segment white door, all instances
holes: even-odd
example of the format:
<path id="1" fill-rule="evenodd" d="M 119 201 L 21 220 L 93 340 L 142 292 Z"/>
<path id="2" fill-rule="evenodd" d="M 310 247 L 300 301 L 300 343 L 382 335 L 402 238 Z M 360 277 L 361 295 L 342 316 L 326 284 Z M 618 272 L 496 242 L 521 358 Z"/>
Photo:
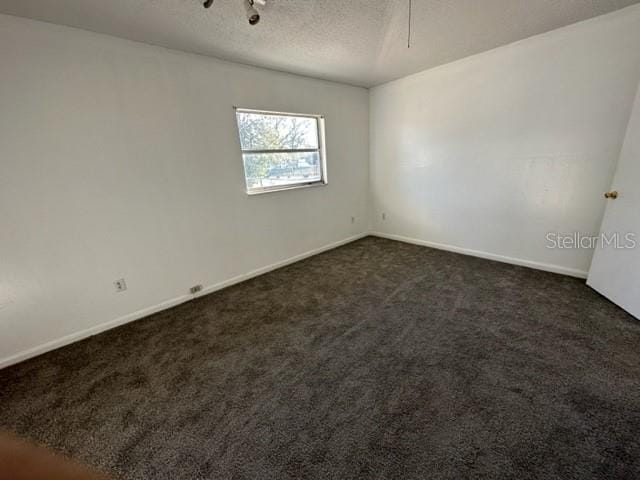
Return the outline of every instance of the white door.
<path id="1" fill-rule="evenodd" d="M 612 187 L 613 192 L 617 191 L 617 198 L 609 198 L 601 229 L 604 239 L 610 239 L 616 237 L 618 245 L 605 245 L 600 241 L 594 256 L 587 281 L 588 285 L 636 317 L 640 319 L 640 89 L 638 90 Z M 632 246 L 635 241 L 635 248 L 623 248 Z"/>

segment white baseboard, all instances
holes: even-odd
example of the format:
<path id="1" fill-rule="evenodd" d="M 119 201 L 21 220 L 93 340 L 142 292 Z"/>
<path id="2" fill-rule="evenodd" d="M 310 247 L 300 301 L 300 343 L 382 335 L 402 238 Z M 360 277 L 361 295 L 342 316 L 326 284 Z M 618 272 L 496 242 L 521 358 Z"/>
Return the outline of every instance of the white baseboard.
<path id="1" fill-rule="evenodd" d="M 550 264 L 527 260 L 481 251 L 444 244 L 397 235 L 380 232 L 370 232 L 370 235 L 393 240 L 424 246 L 482 258 L 531 268 L 580 278 L 587 278 L 588 272 L 581 270 Z"/>
<path id="2" fill-rule="evenodd" d="M 395 240 L 502 262 L 586 279 L 588 272 L 555 265 L 521 259 L 443 244 L 381 232 L 365 232 L 266 266 L 215 284 L 207 286 L 196 295 L 182 295 L 131 313 L 110 321 L 76 332 L 7 357 L 0 359 L 0 369 L 89 337 L 130 322 L 143 318 L 160 311 L 168 309 L 197 297 L 205 295 L 307 258 L 352 242 L 369 235 Z"/>
<path id="3" fill-rule="evenodd" d="M 168 309 L 197 297 L 202 296 L 266 273 L 318 254 L 352 242 L 369 235 L 365 232 L 345 239 L 289 258 L 212 285 L 206 287 L 196 295 L 182 295 L 142 309 L 112 320 L 56 339 L 7 357 L 0 359 L 0 369 L 81 340 L 127 323 L 143 318 L 160 311 Z"/>
<path id="4" fill-rule="evenodd" d="M 0 360 L 0 369 L 4 368 L 50 351 L 84 339 L 116 327 L 183 303 L 191 299 L 192 295 L 183 295 L 137 311 L 107 322 L 79 331 L 45 343 L 10 356 Z"/>
<path id="5" fill-rule="evenodd" d="M 228 280 L 206 287 L 195 296 L 202 296 L 241 282 L 249 279 L 258 276 L 294 263 L 307 258 L 352 242 L 360 239 L 369 236 L 369 232 L 365 232 L 328 245 L 312 250 L 266 266 L 232 278 Z"/>

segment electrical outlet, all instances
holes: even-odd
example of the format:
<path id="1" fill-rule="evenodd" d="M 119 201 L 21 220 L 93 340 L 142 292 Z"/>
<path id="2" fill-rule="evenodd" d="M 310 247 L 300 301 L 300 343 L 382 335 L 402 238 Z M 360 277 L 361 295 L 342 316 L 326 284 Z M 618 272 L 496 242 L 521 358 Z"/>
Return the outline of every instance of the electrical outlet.
<path id="1" fill-rule="evenodd" d="M 202 291 L 203 287 L 202 285 L 196 285 L 192 287 L 191 286 L 190 290 L 189 290 L 191 294 L 195 294 L 201 291 Z"/>
<path id="2" fill-rule="evenodd" d="M 124 278 L 117 280 L 114 283 L 114 287 L 115 285 L 116 292 L 122 292 L 127 290 L 127 286 Z"/>
<path id="3" fill-rule="evenodd" d="M 386 220 L 386 213 L 384 212 L 382 212 L 381 216 L 383 221 Z"/>

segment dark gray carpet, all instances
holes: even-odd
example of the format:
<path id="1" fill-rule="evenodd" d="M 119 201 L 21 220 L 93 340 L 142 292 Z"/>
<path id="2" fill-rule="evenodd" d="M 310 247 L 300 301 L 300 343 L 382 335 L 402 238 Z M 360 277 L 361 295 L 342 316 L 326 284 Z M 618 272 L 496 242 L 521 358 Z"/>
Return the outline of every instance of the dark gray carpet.
<path id="1" fill-rule="evenodd" d="M 576 279 L 397 242 L 370 237 L 1 371 L 0 376 L 0 426 L 46 444 L 123 479 L 451 479 L 455 478 L 570 479 L 640 478 L 640 323 Z"/>

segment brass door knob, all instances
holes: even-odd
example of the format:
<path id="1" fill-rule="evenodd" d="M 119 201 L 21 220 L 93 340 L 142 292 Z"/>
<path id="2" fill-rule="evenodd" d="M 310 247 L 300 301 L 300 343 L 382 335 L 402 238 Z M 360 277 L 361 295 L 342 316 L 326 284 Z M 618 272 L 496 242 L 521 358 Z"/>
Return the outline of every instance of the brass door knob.
<path id="1" fill-rule="evenodd" d="M 604 195 L 605 198 L 610 199 L 616 199 L 618 196 L 618 192 L 616 191 L 609 191 L 611 192 L 606 192 Z"/>

